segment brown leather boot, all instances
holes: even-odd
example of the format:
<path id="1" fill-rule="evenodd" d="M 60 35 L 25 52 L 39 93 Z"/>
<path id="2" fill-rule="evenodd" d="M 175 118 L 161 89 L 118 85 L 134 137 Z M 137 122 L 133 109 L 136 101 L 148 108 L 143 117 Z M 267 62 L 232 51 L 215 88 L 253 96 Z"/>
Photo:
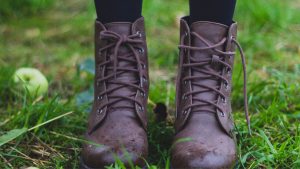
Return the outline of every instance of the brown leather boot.
<path id="1" fill-rule="evenodd" d="M 133 23 L 121 22 L 108 23 L 104 25 L 97 20 L 95 24 L 95 53 L 96 71 L 94 88 L 95 88 L 93 108 L 89 118 L 86 139 L 92 143 L 83 145 L 81 168 L 102 168 L 113 163 L 118 159 L 122 161 L 127 167 L 132 166 L 143 166 L 148 152 L 148 144 L 146 132 L 147 124 L 146 109 L 149 85 L 148 76 L 147 50 L 143 18 L 140 18 Z"/>
<path id="2" fill-rule="evenodd" d="M 221 24 L 209 22 L 196 22 L 189 26 L 186 18 L 181 19 L 180 40 L 180 55 L 179 72 L 177 81 L 176 112 L 176 120 L 175 124 L 176 134 L 173 145 L 172 152 L 172 167 L 176 169 L 200 169 L 225 169 L 230 168 L 236 163 L 236 145 L 233 132 L 232 131 L 234 126 L 231 114 L 231 101 L 230 96 L 232 83 L 231 83 L 235 46 L 240 47 L 236 41 L 237 26 L 235 22 L 229 27 Z M 245 99 L 246 104 L 248 99 Z M 246 94 L 246 87 L 244 93 Z M 244 64 L 244 55 L 243 60 Z"/>

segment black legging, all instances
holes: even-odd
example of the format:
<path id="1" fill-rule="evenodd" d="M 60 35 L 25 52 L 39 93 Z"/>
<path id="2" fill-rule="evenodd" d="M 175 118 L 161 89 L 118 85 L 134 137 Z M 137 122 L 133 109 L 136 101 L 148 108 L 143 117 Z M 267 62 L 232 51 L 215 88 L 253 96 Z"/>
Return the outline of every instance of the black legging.
<path id="1" fill-rule="evenodd" d="M 121 21 L 128 22 L 133 22 L 140 17 L 141 17 L 142 9 L 142 0 L 94 0 L 95 2 L 96 9 L 97 15 L 98 20 L 104 23 L 115 22 Z"/>
<path id="2" fill-rule="evenodd" d="M 200 21 L 210 21 L 220 23 L 227 25 L 230 25 L 232 22 L 234 12 L 236 3 L 236 0 L 191 0 L 189 1 L 190 11 L 190 18 L 191 22 Z"/>
<path id="3" fill-rule="evenodd" d="M 221 23 L 227 25 L 231 24 L 236 4 L 236 0 L 189 0 L 190 8 L 190 18 L 191 22 L 200 21 L 208 21 Z M 141 17 L 142 7 L 142 0 L 94 0 L 96 8 L 98 20 L 104 23 L 115 22 L 134 22 L 137 18 Z"/>

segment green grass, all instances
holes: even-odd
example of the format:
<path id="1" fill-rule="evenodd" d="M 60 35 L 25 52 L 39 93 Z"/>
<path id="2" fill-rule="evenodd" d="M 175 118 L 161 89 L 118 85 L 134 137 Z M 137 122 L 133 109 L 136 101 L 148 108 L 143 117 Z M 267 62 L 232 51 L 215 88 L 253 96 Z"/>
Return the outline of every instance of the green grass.
<path id="1" fill-rule="evenodd" d="M 11 19 L 0 23 L 0 136 L 13 129 L 30 128 L 38 126 L 4 145 L 0 146 L 0 168 L 17 168 L 33 166 L 41 168 L 78 168 L 78 161 L 90 106 L 89 102 L 90 90 L 93 76 L 84 69 L 78 69 L 78 65 L 88 64 L 86 58 L 93 58 L 93 23 L 95 16 L 93 1 L 75 0 L 58 1 L 49 9 L 37 15 Z M 261 0 L 243 1 L 238 2 L 235 20 L 239 23 L 239 40 L 246 53 L 247 61 L 249 105 L 251 114 L 252 136 L 248 135 L 243 112 L 242 80 L 240 58 L 236 57 L 234 80 L 233 104 L 238 142 L 239 162 L 236 168 L 300 168 L 300 56 L 300 25 L 299 0 L 282 1 L 274 0 Z M 151 87 L 149 99 L 154 103 L 163 102 L 168 106 L 168 123 L 157 124 L 154 120 L 153 105 L 149 104 L 150 125 L 148 134 L 150 150 L 148 161 L 150 168 L 166 168 L 169 164 L 169 152 L 173 134 L 175 87 L 174 83 L 178 58 L 178 18 L 188 13 L 188 5 L 185 0 L 170 1 L 156 0 L 144 1 L 144 7 L 143 11 L 146 21 L 148 39 L 151 83 Z M 50 83 L 50 87 L 48 95 L 41 98 L 31 98 L 25 93 L 15 90 L 11 77 L 16 69 L 23 66 L 39 68 L 46 76 Z M 122 168 L 122 163 L 118 162 L 109 168 Z M 52 120 L 68 112 L 72 113 L 60 118 Z"/>

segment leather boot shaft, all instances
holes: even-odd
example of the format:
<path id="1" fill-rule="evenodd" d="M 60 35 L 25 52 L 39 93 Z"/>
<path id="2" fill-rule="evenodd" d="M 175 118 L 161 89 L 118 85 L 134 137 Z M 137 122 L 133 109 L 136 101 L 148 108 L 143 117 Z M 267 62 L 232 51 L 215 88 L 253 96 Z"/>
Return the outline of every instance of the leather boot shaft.
<path id="1" fill-rule="evenodd" d="M 92 130 L 95 125 L 103 120 L 108 112 L 108 106 L 101 107 L 101 104 L 108 102 L 107 94 L 112 95 L 119 95 L 125 97 L 132 95 L 132 99 L 138 99 L 140 104 L 135 103 L 127 99 L 121 99 L 116 103 L 123 109 L 128 109 L 128 107 L 133 107 L 134 111 L 137 115 L 146 131 L 147 125 L 147 117 L 145 109 L 146 107 L 149 87 L 149 83 L 147 50 L 146 37 L 144 25 L 144 19 L 140 17 L 135 23 L 119 22 L 108 23 L 104 25 L 100 22 L 96 20 L 95 27 L 95 63 L 96 73 L 94 81 L 94 101 L 93 110 L 90 116 L 89 123 L 89 130 Z M 113 67 L 115 63 L 114 53 L 115 46 L 105 50 L 100 49 L 107 47 L 111 41 L 123 43 L 131 40 L 130 35 L 141 41 L 140 43 L 132 42 L 133 45 L 131 49 L 126 46 L 121 44 L 116 55 L 129 59 L 136 60 L 132 55 L 136 55 L 139 57 L 140 63 L 119 59 L 117 64 L 122 68 L 135 69 L 139 73 L 132 71 L 123 71 L 118 75 L 118 80 L 124 83 L 130 83 L 134 81 L 137 86 L 141 87 L 141 91 L 133 87 L 124 87 L 110 92 L 106 94 L 102 94 L 104 91 L 121 86 L 117 83 L 106 84 L 105 81 L 100 82 L 99 80 L 110 74 L 114 74 L 113 69 L 105 69 L 108 67 Z M 112 62 L 110 64 L 102 65 L 109 60 Z M 116 101 L 116 98 L 111 98 L 112 101 Z M 112 34 L 107 33 L 107 31 L 112 32 Z M 96 109 L 100 107 L 103 109 Z M 115 107 L 109 107 L 112 109 Z"/>
<path id="2" fill-rule="evenodd" d="M 211 113 L 215 112 L 221 128 L 225 130 L 228 135 L 232 136 L 233 122 L 232 116 L 231 101 L 232 74 L 235 54 L 235 45 L 229 40 L 237 37 L 237 24 L 233 23 L 230 27 L 221 24 L 209 22 L 196 22 L 189 26 L 187 20 L 183 19 L 181 21 L 180 40 L 181 38 L 182 45 L 204 48 L 203 50 L 190 50 L 187 48 L 180 50 L 180 56 L 179 71 L 177 81 L 176 112 L 176 117 L 177 115 L 175 127 L 178 132 L 185 124 L 191 112 L 206 113 Z M 197 63 L 201 61 L 204 65 L 198 64 L 198 67 L 185 67 L 184 64 Z M 201 104 L 197 106 L 186 109 L 186 108 L 193 104 Z M 214 104 L 206 103 L 202 101 L 203 99 Z M 217 46 L 207 50 L 208 46 Z M 225 52 L 224 56 L 219 52 Z M 199 38 L 194 34 L 202 36 Z M 188 94 L 191 92 L 196 92 L 193 94 Z M 201 98 L 200 102 L 197 98 Z"/>
<path id="3" fill-rule="evenodd" d="M 146 109 L 148 94 L 149 84 L 147 52 L 146 38 L 143 18 L 140 18 L 133 23 L 125 22 L 116 22 L 103 24 L 97 20 L 95 24 L 95 59 L 94 102 L 89 118 L 86 139 L 92 143 L 85 144 L 82 153 L 82 168 L 102 168 L 113 163 L 119 158 L 128 168 L 131 164 L 144 167 L 144 158 L 146 158 L 148 153 L 148 144 L 146 131 L 147 129 L 147 116 Z"/>
<path id="4" fill-rule="evenodd" d="M 176 100 L 176 119 L 175 124 L 176 134 L 171 152 L 171 159 L 172 167 L 178 169 L 182 168 L 191 169 L 197 168 L 208 169 L 225 169 L 232 168 L 236 161 L 236 148 L 235 137 L 233 131 L 233 122 L 231 104 L 232 75 L 235 52 L 237 29 L 237 23 L 232 23 L 230 27 L 218 23 L 208 22 L 195 22 L 189 25 L 188 17 L 181 19 L 180 34 L 180 55 L 179 53 L 180 61 L 178 69 Z"/>

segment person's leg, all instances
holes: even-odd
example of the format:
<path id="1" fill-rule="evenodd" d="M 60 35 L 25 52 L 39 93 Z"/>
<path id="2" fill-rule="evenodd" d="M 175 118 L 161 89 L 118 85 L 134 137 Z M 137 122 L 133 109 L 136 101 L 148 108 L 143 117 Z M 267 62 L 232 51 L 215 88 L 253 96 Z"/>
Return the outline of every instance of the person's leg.
<path id="1" fill-rule="evenodd" d="M 97 20 L 98 20 L 105 24 L 105 23 L 114 22 L 133 22 L 137 19 L 141 17 L 142 7 L 142 0 L 94 0 L 97 14 Z"/>
<path id="2" fill-rule="evenodd" d="M 106 166 L 111 166 L 117 159 L 122 161 L 126 168 L 133 166 L 145 167 L 145 160 L 148 154 L 147 127 L 147 103 L 149 84 L 146 36 L 144 25 L 144 19 L 141 15 L 141 4 L 142 0 L 95 0 L 98 14 L 98 18 L 95 22 L 95 67 L 94 100 L 88 122 L 88 128 L 85 137 L 88 141 L 83 147 L 81 158 L 81 169 L 102 168 Z"/>
<path id="3" fill-rule="evenodd" d="M 237 24 L 232 21 L 232 16 L 234 12 L 235 0 L 190 0 L 191 16 L 183 17 L 180 23 L 180 59 L 176 90 L 176 117 L 175 126 L 176 134 L 174 138 L 174 143 L 171 152 L 171 165 L 173 169 L 190 168 L 210 168 L 219 169 L 232 168 L 236 163 L 237 155 L 234 132 L 234 125 L 232 117 L 231 100 L 232 73 L 236 46 L 243 53 L 240 46 L 236 41 L 237 31 Z M 247 108 L 247 101 L 246 86 L 244 86 L 244 94 L 245 112 L 247 116 L 248 127 L 250 127 Z M 244 85 L 246 80 L 245 71 L 245 63 L 243 54 L 242 55 L 242 62 L 244 73 Z M 185 142 L 179 141 L 188 137 L 191 140 Z"/>
<path id="4" fill-rule="evenodd" d="M 191 0 L 189 1 L 190 5 L 190 19 L 191 23 L 198 21 L 208 21 L 220 23 L 227 25 L 231 25 L 234 12 L 236 3 L 236 0 Z"/>

